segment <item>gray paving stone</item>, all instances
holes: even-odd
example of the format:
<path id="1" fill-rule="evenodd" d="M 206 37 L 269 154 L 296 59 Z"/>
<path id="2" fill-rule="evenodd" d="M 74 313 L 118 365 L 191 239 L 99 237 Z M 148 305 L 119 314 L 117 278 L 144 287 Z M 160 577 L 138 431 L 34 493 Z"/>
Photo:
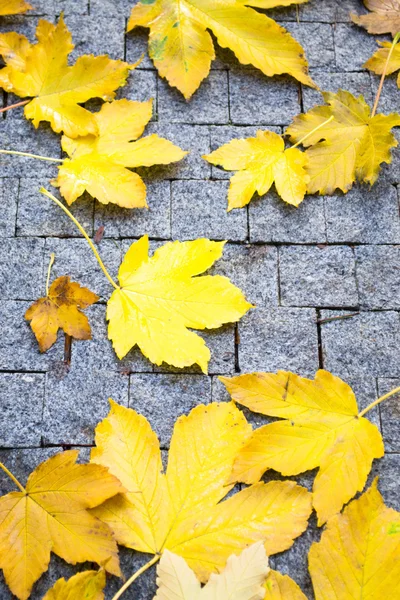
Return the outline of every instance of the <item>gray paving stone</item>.
<path id="1" fill-rule="evenodd" d="M 248 301 L 259 307 L 270 306 L 277 306 L 278 300 L 277 249 L 273 247 L 264 245 L 245 245 L 227 244 L 224 249 L 223 257 L 215 264 L 211 272 L 222 275 L 227 277 L 243 291 Z"/>
<path id="2" fill-rule="evenodd" d="M 126 98 L 130 100 L 143 102 L 153 98 L 153 115 L 152 119 L 155 120 L 157 116 L 157 85 L 158 85 L 156 71 L 141 70 L 137 68 L 130 73 L 126 85 L 120 88 L 117 93 L 117 98 Z"/>
<path id="3" fill-rule="evenodd" d="M 367 12 L 361 0 L 342 0 L 338 3 L 337 0 L 325 0 L 319 3 L 311 2 L 302 5 L 300 10 L 301 20 L 306 21 L 314 21 L 334 23 L 337 22 L 350 22 L 350 13 L 363 14 Z"/>
<path id="4" fill-rule="evenodd" d="M 227 126 L 210 126 L 211 147 L 210 150 L 212 152 L 234 139 L 243 139 L 251 137 L 255 137 L 260 128 L 256 126 L 234 126 L 231 125 Z M 226 171 L 223 169 L 212 165 L 211 167 L 212 179 L 230 179 L 234 173 L 230 171 Z M 282 134 L 282 127 L 270 126 L 268 129 L 277 133 Z"/>
<path id="5" fill-rule="evenodd" d="M 350 72 L 362 71 L 364 63 L 368 60 L 377 49 L 376 36 L 371 35 L 364 29 L 354 24 L 342 24 L 338 23 L 334 30 L 336 54 L 336 64 L 339 71 Z"/>
<path id="6" fill-rule="evenodd" d="M 335 196 L 324 198 L 328 242 L 387 244 L 400 243 L 400 223 L 397 193 L 394 187 L 382 181 L 371 188 L 356 184 L 345 196 L 341 193 Z"/>
<path id="7" fill-rule="evenodd" d="M 260 198 L 256 195 L 249 205 L 249 225 L 251 242 L 311 243 L 326 243 L 326 230 L 323 198 L 315 196 L 307 196 L 298 209 L 283 202 L 274 190 Z"/>
<path id="8" fill-rule="evenodd" d="M 43 281 L 42 277 L 43 267 L 43 262 L 44 240 L 32 238 L 28 239 L 16 239 L 8 238 L 3 240 L 0 246 L 0 287 L 3 299 L 35 300 L 39 297 L 43 288 Z"/>
<path id="9" fill-rule="evenodd" d="M 192 97 L 190 102 L 186 101 L 180 92 L 174 88 L 171 88 L 165 80 L 158 79 L 158 99 L 159 121 L 165 123 L 213 124 L 223 124 L 229 122 L 228 97 L 228 77 L 226 72 L 222 71 L 211 71 L 209 75 Z"/>
<path id="10" fill-rule="evenodd" d="M 154 65 L 148 54 L 149 30 L 144 28 L 138 28 L 130 32 L 125 35 L 125 43 L 126 61 L 133 64 L 135 63 L 143 56 L 142 61 L 139 66 L 139 69 L 148 70 L 146 69 L 155 70 Z"/>
<path id="11" fill-rule="evenodd" d="M 386 504 L 398 511 L 400 510 L 399 482 L 400 472 L 400 454 L 387 454 L 377 462 L 374 463 L 373 471 L 371 475 L 370 480 L 377 476 L 379 477 L 379 489 L 383 496 Z"/>
<path id="12" fill-rule="evenodd" d="M 0 373 L 0 396 L 2 400 L 2 410 L 0 414 L 0 447 L 14 447 L 34 445 L 40 445 L 40 440 L 44 394 L 44 375 L 35 373 Z"/>
<path id="13" fill-rule="evenodd" d="M 227 197 L 228 183 L 224 181 L 173 181 L 172 186 L 172 238 L 183 240 L 204 237 L 219 240 L 229 239 L 235 241 L 244 241 L 247 237 L 247 210 L 243 209 L 227 212 Z"/>
<path id="14" fill-rule="evenodd" d="M 95 204 L 94 229 L 96 232 L 100 226 L 104 226 L 104 238 L 140 237 L 145 234 L 155 238 L 167 239 L 171 237 L 171 195 L 169 182 L 160 180 L 155 182 L 146 182 L 148 209 L 124 209 L 112 204 L 105 206 L 98 203 Z"/>
<path id="15" fill-rule="evenodd" d="M 57 190 L 53 188 L 45 177 L 38 178 L 24 177 L 20 179 L 17 219 L 17 236 L 31 236 L 82 237 L 77 227 L 59 207 L 39 191 L 42 186 L 58 198 L 61 198 Z M 89 195 L 85 194 L 74 203 L 69 209 L 75 217 L 81 224 L 89 235 L 93 235 L 93 221 L 94 201 Z"/>
<path id="16" fill-rule="evenodd" d="M 105 277 L 92 251 L 87 243 L 85 239 L 70 239 L 48 238 L 46 241 L 45 252 L 46 256 L 50 256 L 51 252 L 55 254 L 55 260 L 51 274 L 51 281 L 63 275 L 70 275 L 72 281 L 76 281 L 81 285 L 88 288 L 95 293 L 107 301 L 113 290 L 110 284 Z M 106 267 L 113 278 L 116 278 L 121 260 L 121 250 L 117 241 L 104 239 L 97 245 L 98 251 Z M 47 271 L 47 264 L 44 264 L 44 271 Z"/>
<path id="17" fill-rule="evenodd" d="M 136 0 L 90 0 L 90 15 L 98 15 L 103 14 L 108 16 L 112 16 L 116 14 L 124 15 L 127 17 L 129 17 L 132 7 L 137 3 Z"/>
<path id="18" fill-rule="evenodd" d="M 0 197 L 2 216 L 0 223 L 0 238 L 7 237 L 11 237 L 15 236 L 17 207 L 19 188 L 19 179 L 10 177 L 6 178 L 0 179 Z"/>
<path id="19" fill-rule="evenodd" d="M 46 374 L 46 392 L 43 416 L 43 439 L 45 444 L 92 444 L 94 439 L 94 429 L 100 420 L 104 418 L 109 412 L 109 398 L 127 407 L 128 401 L 129 379 L 127 375 L 104 369 L 88 368 L 81 364 L 75 363 L 68 369 L 53 369 Z"/>
<path id="20" fill-rule="evenodd" d="M 200 375 L 154 374 L 131 374 L 130 379 L 130 395 L 129 406 L 147 418 L 160 440 L 161 446 L 165 448 L 169 447 L 170 440 L 176 419 L 183 414 L 188 414 L 192 408 L 200 404 L 209 404 L 211 397 L 211 379 Z"/>
<path id="21" fill-rule="evenodd" d="M 370 246 L 361 246 L 356 248 L 357 272 L 357 278 L 360 295 L 360 303 L 363 308 L 370 309 L 400 309 L 400 246 L 380 246 L 372 245 Z"/>
<path id="22" fill-rule="evenodd" d="M 400 339 L 399 316 L 398 312 L 388 311 L 386 312 L 362 312 L 357 316 L 342 320 L 337 320 L 321 325 L 323 359 L 325 368 L 342 377 L 353 376 L 396 377 L 400 372 Z M 346 311 L 322 311 L 321 315 L 322 319 L 345 315 Z"/>
<path id="23" fill-rule="evenodd" d="M 391 113 L 400 113 L 400 91 L 397 83 L 398 71 L 392 75 L 386 77 L 380 98 L 378 108 L 378 113 L 388 114 Z M 374 98 L 378 89 L 381 77 L 370 72 L 371 86 Z"/>
<path id="24" fill-rule="evenodd" d="M 22 485 L 26 484 L 29 475 L 37 466 L 52 456 L 62 451 L 62 448 L 38 448 L 0 449 L 0 461 L 12 472 Z M 0 476 L 0 491 L 1 495 L 7 494 L 16 490 L 16 486 L 1 469 Z"/>
<path id="25" fill-rule="evenodd" d="M 358 295 L 355 274 L 355 257 L 351 248 L 342 246 L 308 247 L 292 246 L 279 248 L 279 263 L 281 298 L 282 306 L 354 306 L 358 305 Z"/>
<path id="26" fill-rule="evenodd" d="M 310 68 L 318 67 L 335 70 L 335 52 L 333 28 L 330 24 L 293 22 L 285 22 L 281 23 L 304 48 L 305 54 Z"/>
<path id="27" fill-rule="evenodd" d="M 370 77 L 367 72 L 347 73 L 343 73 L 327 72 L 313 69 L 309 72 L 321 91 L 328 91 L 336 93 L 340 89 L 347 90 L 357 97 L 361 94 L 366 101 L 372 107 L 373 95 Z M 302 85 L 303 94 L 302 92 L 304 111 L 306 112 L 317 105 L 323 105 L 324 101 L 322 95 L 316 90 Z"/>
<path id="28" fill-rule="evenodd" d="M 84 15 L 88 13 L 88 0 L 36 0 L 34 3 L 33 10 L 25 14 L 30 16 L 39 15 L 44 15 L 47 19 L 53 15 L 60 15 L 63 11 L 66 15 L 71 14 L 75 14 Z"/>
<path id="29" fill-rule="evenodd" d="M 91 16 L 76 13 L 67 15 L 65 20 L 68 27 L 73 34 L 73 41 L 76 46 L 70 56 L 70 60 L 75 61 L 78 57 L 86 54 L 103 55 L 107 54 L 110 58 L 124 60 L 125 48 L 124 38 L 125 32 L 125 20 L 124 15 L 116 13 L 112 16 L 97 15 L 95 19 Z"/>
<path id="30" fill-rule="evenodd" d="M 239 367 L 242 372 L 257 371 L 275 371 L 282 369 L 294 371 L 303 376 L 313 375 L 318 368 L 318 348 L 316 318 L 315 311 L 311 309 L 287 308 L 281 307 L 277 308 L 260 308 L 250 311 L 239 323 Z"/>
<path id="31" fill-rule="evenodd" d="M 385 451 L 400 453 L 400 395 L 398 392 L 396 395 L 386 400 L 379 405 L 382 427 L 383 436 L 385 444 Z M 382 379 L 384 378 L 378 378 L 378 389 L 379 397 L 386 394 L 392 390 L 400 386 L 400 380 L 392 378 Z"/>
<path id="32" fill-rule="evenodd" d="M 299 93 L 299 86 L 296 81 L 286 76 L 268 78 L 259 71 L 240 68 L 230 71 L 229 76 L 230 102 L 230 115 L 232 123 L 249 125 L 258 124 L 278 125 L 287 124 L 300 112 Z"/>

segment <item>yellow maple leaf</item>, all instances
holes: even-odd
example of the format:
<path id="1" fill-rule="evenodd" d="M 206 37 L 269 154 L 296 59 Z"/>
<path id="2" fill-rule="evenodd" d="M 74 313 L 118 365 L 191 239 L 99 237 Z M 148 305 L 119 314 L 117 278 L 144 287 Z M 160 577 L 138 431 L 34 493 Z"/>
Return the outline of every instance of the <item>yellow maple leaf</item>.
<path id="1" fill-rule="evenodd" d="M 67 581 L 63 578 L 59 579 L 43 598 L 43 600 L 104 600 L 104 595 L 103 590 L 106 584 L 106 577 L 105 572 L 102 568 L 100 571 L 84 571 L 73 576 Z"/>
<path id="2" fill-rule="evenodd" d="M 213 42 L 208 28 L 214 33 L 220 45 L 231 49 L 242 64 L 251 64 L 268 76 L 288 73 L 306 85 L 315 86 L 307 72 L 307 62 L 304 57 L 302 47 L 289 33 L 270 18 L 256 11 L 248 6 L 264 7 L 275 6 L 279 3 L 265 0 L 178 0 L 157 0 L 153 2 L 143 0 L 133 7 L 128 24 L 128 32 L 137 26 L 150 27 L 149 54 L 161 76 L 166 78 L 171 85 L 178 88 L 188 100 L 209 72 L 211 63 L 215 56 Z"/>
<path id="3" fill-rule="evenodd" d="M 110 530 L 107 526 L 87 510 L 94 507 L 122 491 L 121 483 L 103 467 L 98 465 L 76 464 L 79 451 L 71 450 L 56 455 L 39 465 L 29 477 L 25 489 L 18 483 L 21 491 L 10 493 L 0 498 L 0 567 L 3 571 L 7 585 L 19 600 L 26 600 L 29 596 L 33 585 L 42 574 L 48 569 L 51 551 L 71 564 L 88 561 L 103 563 L 109 572 L 119 576 L 120 572 L 117 547 Z"/>
<path id="4" fill-rule="evenodd" d="M 26 12 L 33 8 L 29 3 L 24 0 L 0 0 L 0 16 L 18 14 Z"/>
<path id="5" fill-rule="evenodd" d="M 371 116 L 371 110 L 362 96 L 356 98 L 350 92 L 339 90 L 337 94 L 328 92 L 323 93 L 326 105 L 315 107 L 305 114 L 297 116 L 287 130 L 292 142 L 298 142 L 307 136 L 302 143 L 308 147 L 306 154 L 308 160 L 306 170 L 310 177 L 308 193 L 333 194 L 337 188 L 346 193 L 352 186 L 356 179 L 371 185 L 375 183 L 379 175 L 381 163 L 391 163 L 390 149 L 399 145 L 390 129 L 400 125 L 400 114 L 394 113 L 386 116 L 381 114 Z M 331 121 L 323 125 L 330 117 L 334 117 Z"/>
<path id="6" fill-rule="evenodd" d="M 376 34 L 392 33 L 394 37 L 400 30 L 400 0 L 364 0 L 365 6 L 373 13 L 365 15 L 351 15 L 353 22 L 365 28 L 369 33 Z"/>
<path id="7" fill-rule="evenodd" d="M 257 482 L 267 469 L 273 469 L 285 475 L 295 475 L 319 467 L 313 488 L 313 504 L 318 516 L 319 525 L 323 524 L 364 487 L 374 459 L 384 456 L 384 448 L 381 435 L 377 427 L 359 413 L 354 393 L 345 382 L 326 371 L 319 369 L 313 381 L 289 372 L 247 374 L 230 378 L 220 377 L 235 401 L 258 413 L 284 419 L 261 427 L 255 431 L 236 459 L 231 479 L 248 483 Z"/>
<path id="8" fill-rule="evenodd" d="M 205 239 L 183 242 L 169 242 L 160 248 L 149 258 L 149 238 L 145 236 L 130 246 L 120 267 L 118 277 L 120 286 L 112 295 L 107 306 L 108 333 L 118 357 L 122 358 L 137 344 L 144 355 L 152 362 L 158 365 L 164 362 L 177 367 L 184 367 L 197 363 L 206 374 L 210 353 L 203 339 L 187 328 L 202 330 L 216 328 L 225 323 L 237 321 L 253 306 L 246 301 L 242 292 L 225 277 L 208 275 L 196 277 L 212 266 L 221 256 L 225 242 L 215 242 Z"/>
<path id="9" fill-rule="evenodd" d="M 74 139 L 64 135 L 62 139 L 62 148 L 69 156 L 59 168 L 59 175 L 52 183 L 58 188 L 70 206 L 85 190 L 104 204 L 113 203 L 126 208 L 146 207 L 146 187 L 141 177 L 136 173 L 130 171 L 125 167 L 151 166 L 157 164 L 169 164 L 180 160 L 187 154 L 171 142 L 155 134 L 139 139 L 152 115 L 152 100 L 145 102 L 136 102 L 123 99 L 104 104 L 99 112 L 93 115 L 98 131 L 98 136 L 91 135 Z"/>
<path id="10" fill-rule="evenodd" d="M 239 556 L 233 555 L 228 558 L 226 566 L 221 574 L 212 574 L 207 584 L 202 589 L 199 581 L 184 559 L 168 550 L 164 551 L 157 569 L 157 581 L 158 589 L 154 600 L 263 600 L 265 596 L 265 590 L 263 585 L 269 572 L 268 559 L 262 542 L 257 542 L 244 550 Z"/>
<path id="11" fill-rule="evenodd" d="M 245 139 L 234 139 L 203 158 L 214 165 L 221 165 L 224 169 L 239 171 L 231 179 L 228 195 L 228 211 L 234 208 L 240 208 L 248 204 L 256 192 L 261 196 L 267 193 L 274 182 L 278 193 L 285 202 L 297 206 L 301 203 L 305 195 L 309 178 L 305 170 L 306 162 L 306 155 L 297 148 L 290 148 L 285 151 L 285 145 L 281 136 L 271 131 L 264 131 L 258 130 L 256 137 Z"/>
<path id="12" fill-rule="evenodd" d="M 265 584 L 266 594 L 263 600 L 308 600 L 299 587 L 289 576 L 280 574 L 279 572 L 271 570 Z"/>
<path id="13" fill-rule="evenodd" d="M 399 70 L 400 70 L 400 43 L 398 43 L 392 48 L 392 42 L 382 42 L 378 41 L 378 44 L 382 47 L 375 52 L 375 54 L 362 66 L 377 74 L 382 75 L 386 67 L 386 74 L 389 75 Z M 400 73 L 397 80 L 397 83 L 400 88 Z M 387 65 L 386 64 L 390 52 L 391 54 L 390 59 Z M 400 13 L 399 15 L 399 21 L 400 19 Z"/>
<path id="14" fill-rule="evenodd" d="M 377 488 L 377 479 L 370 488 L 358 499 L 351 502 L 342 513 L 331 519 L 321 537 L 321 541 L 312 545 L 309 554 L 309 568 L 313 584 L 316 600 L 350 600 L 359 599 L 394 600 L 400 597 L 400 532 L 393 532 L 393 524 L 400 519 L 400 513 L 386 506 Z"/>
<path id="15" fill-rule="evenodd" d="M 180 417 L 175 425 L 171 442 L 167 471 L 163 473 L 159 443 L 147 420 L 133 410 L 118 405 L 111 401 L 111 413 L 96 427 L 96 447 L 92 450 L 91 461 L 108 467 L 110 472 L 120 479 L 127 492 L 119 495 L 94 509 L 94 513 L 112 528 L 118 543 L 138 551 L 159 555 L 166 549 L 184 558 L 201 582 L 206 582 L 211 573 L 222 571 L 230 555 L 240 553 L 245 547 L 258 541 L 263 541 L 268 555 L 285 550 L 293 544 L 293 540 L 305 530 L 310 512 L 310 495 L 307 490 L 291 481 L 262 483 L 249 487 L 220 502 L 232 488 L 227 482 L 236 455 L 250 434 L 251 428 L 241 412 L 231 403 L 200 405 L 193 409 L 189 415 Z"/>
<path id="16" fill-rule="evenodd" d="M 91 339 L 91 329 L 88 319 L 81 311 L 99 300 L 99 297 L 88 289 L 75 282 L 71 282 L 69 276 L 63 276 L 56 279 L 52 284 L 46 297 L 38 299 L 25 313 L 25 318 L 31 322 L 31 327 L 39 344 L 40 351 L 45 353 L 55 342 L 60 328 L 67 334 L 77 339 L 84 340 Z"/>
<path id="17" fill-rule="evenodd" d="M 110 59 L 106 56 L 87 55 L 79 57 L 73 66 L 68 66 L 68 56 L 74 47 L 71 36 L 61 16 L 57 26 L 40 19 L 36 32 L 37 44 L 31 44 L 24 36 L 15 34 L 0 34 L 0 51 L 6 63 L 6 67 L 0 71 L 0 85 L 7 91 L 12 92 L 19 96 L 33 98 L 24 108 L 26 118 L 31 119 L 36 128 L 43 121 L 48 121 L 55 132 L 64 131 L 70 138 L 92 134 L 97 135 L 97 123 L 93 114 L 79 105 L 90 99 L 98 97 L 104 100 L 113 100 L 117 88 L 125 84 L 130 70 L 135 67 L 122 61 Z M 12 51 L 17 47 L 17 57 Z"/>

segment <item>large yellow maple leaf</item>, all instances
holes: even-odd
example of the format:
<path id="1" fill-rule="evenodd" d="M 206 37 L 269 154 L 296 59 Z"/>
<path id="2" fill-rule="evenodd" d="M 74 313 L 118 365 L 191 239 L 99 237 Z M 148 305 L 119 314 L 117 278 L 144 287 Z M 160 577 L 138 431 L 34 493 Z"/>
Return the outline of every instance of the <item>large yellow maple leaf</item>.
<path id="1" fill-rule="evenodd" d="M 9 15 L 20 14 L 32 9 L 32 7 L 29 3 L 24 0 L 0 0 L 0 16 Z"/>
<path id="2" fill-rule="evenodd" d="M 42 574 L 48 569 L 51 551 L 73 565 L 79 562 L 91 561 L 105 564 L 105 568 L 111 573 L 120 575 L 117 547 L 109 527 L 87 511 L 115 495 L 123 489 L 119 481 L 104 468 L 98 465 L 76 464 L 79 451 L 71 450 L 52 457 L 40 465 L 29 477 L 25 489 L 21 487 L 21 491 L 10 493 L 0 498 L 0 567 L 4 572 L 6 583 L 18 599 L 25 600 L 29 597 L 33 585 Z"/>
<path id="3" fill-rule="evenodd" d="M 99 133 L 95 116 L 80 105 L 90 99 L 98 97 L 104 100 L 113 100 L 117 88 L 125 84 L 130 70 L 134 67 L 120 60 L 112 60 L 105 56 L 86 55 L 79 57 L 73 66 L 68 66 L 68 56 L 74 47 L 71 36 L 61 16 L 57 25 L 40 19 L 36 32 L 37 44 L 31 44 L 24 36 L 13 33 L 0 34 L 0 52 L 7 66 L 0 71 L 0 85 L 7 91 L 12 92 L 19 96 L 33 98 L 24 108 L 26 118 L 31 119 L 36 128 L 43 121 L 48 121 L 55 132 L 64 131 L 69 137 L 75 137 Z"/>
<path id="4" fill-rule="evenodd" d="M 273 469 L 285 475 L 295 475 L 319 467 L 313 488 L 313 505 L 317 512 L 320 526 L 341 510 L 342 506 L 364 487 L 374 459 L 384 456 L 384 448 L 381 434 L 375 425 L 360 415 L 354 393 L 345 382 L 326 371 L 319 370 L 313 381 L 289 372 L 247 374 L 230 378 L 220 377 L 235 401 L 258 413 L 284 419 L 261 427 L 255 431 L 236 459 L 231 480 L 252 483 L 258 481 L 267 469 Z"/>
<path id="5" fill-rule="evenodd" d="M 152 115 L 152 100 L 145 102 L 136 102 L 123 99 L 104 104 L 99 112 L 93 115 L 99 134 L 73 139 L 65 135 L 62 138 L 62 148 L 69 156 L 59 168 L 58 177 L 52 182 L 60 191 L 70 206 L 85 190 L 104 204 L 113 203 L 125 208 L 146 207 L 146 187 L 141 177 L 136 173 L 130 171 L 125 167 L 151 166 L 157 164 L 169 164 L 180 160 L 187 154 L 171 142 L 155 134 L 139 139 Z"/>
<path id="6" fill-rule="evenodd" d="M 400 114 L 394 113 L 387 115 L 377 114 L 371 117 L 371 110 L 362 96 L 356 98 L 350 92 L 340 90 L 336 93 L 327 92 L 323 94 L 326 104 L 312 109 L 307 113 L 297 116 L 287 130 L 292 142 L 298 142 L 307 136 L 302 143 L 308 147 L 306 153 L 308 161 L 306 169 L 310 177 L 308 193 L 333 194 L 337 188 L 346 193 L 352 186 L 356 179 L 371 185 L 375 183 L 379 175 L 381 163 L 391 163 L 390 149 L 399 145 L 391 131 L 392 127 L 400 126 Z M 328 123 L 324 124 L 330 117 L 334 118 Z"/>
<path id="7" fill-rule="evenodd" d="M 216 328 L 226 323 L 238 321 L 251 307 L 240 290 L 225 277 L 208 275 L 196 277 L 212 266 L 221 256 L 225 242 L 215 242 L 205 239 L 183 242 L 169 242 L 160 248 L 149 258 L 149 238 L 145 236 L 130 246 L 120 267 L 118 276 L 120 287 L 114 291 L 108 303 L 107 316 L 109 323 L 108 333 L 118 357 L 122 358 L 137 344 L 145 356 L 152 362 L 158 365 L 164 362 L 177 367 L 184 367 L 197 363 L 205 373 L 210 357 L 210 352 L 202 338 L 187 328 L 200 330 Z"/>
<path id="8" fill-rule="evenodd" d="M 305 169 L 306 165 L 306 155 L 297 148 L 290 148 L 285 150 L 285 145 L 281 136 L 271 131 L 264 131 L 258 130 L 256 137 L 245 139 L 235 139 L 202 158 L 215 165 L 221 165 L 224 169 L 239 171 L 231 179 L 228 195 L 228 210 L 235 208 L 240 208 L 248 204 L 256 192 L 261 196 L 267 193 L 274 182 L 278 193 L 285 202 L 297 206 L 302 202 L 306 193 L 309 177 Z"/>
<path id="9" fill-rule="evenodd" d="M 100 571 L 84 571 L 73 576 L 67 581 L 63 578 L 59 579 L 43 598 L 43 600 L 104 600 L 104 595 L 103 591 L 106 584 L 106 577 L 105 572 L 102 568 Z"/>
<path id="10" fill-rule="evenodd" d="M 231 49 L 241 63 L 255 66 L 268 76 L 288 73 L 306 85 L 314 85 L 307 72 L 307 62 L 304 57 L 301 45 L 284 29 L 273 20 L 249 7 L 270 8 L 282 3 L 269 0 L 157 0 L 150 2 L 143 0 L 133 8 L 128 24 L 128 32 L 137 26 L 150 27 L 149 53 L 161 76 L 166 78 L 171 85 L 178 88 L 188 100 L 209 72 L 211 63 L 215 56 L 213 42 L 208 28 L 214 33 L 220 45 Z M 285 0 L 283 4 L 295 3 Z"/>
<path id="11" fill-rule="evenodd" d="M 367 29 L 368 32 L 372 34 L 378 34 L 391 33 L 394 37 L 400 30 L 400 0 L 364 0 L 364 4 L 372 13 L 365 15 L 351 15 L 353 22 Z"/>
<path id="12" fill-rule="evenodd" d="M 309 568 L 313 584 L 316 600 L 397 600 L 400 596 L 400 513 L 386 506 L 377 488 L 377 479 L 370 488 L 358 499 L 350 503 L 341 514 L 334 517 L 329 521 L 319 543 L 313 543 L 309 553 Z"/>
<path id="13" fill-rule="evenodd" d="M 91 330 L 89 322 L 85 314 L 81 311 L 99 300 L 99 297 L 88 289 L 81 286 L 75 282 L 71 282 L 69 276 L 63 276 L 56 279 L 52 284 L 46 296 L 37 300 L 34 304 L 29 307 L 25 314 L 25 318 L 31 322 L 31 327 L 39 344 L 40 351 L 45 353 L 55 342 L 60 328 L 67 334 L 76 339 L 84 340 L 91 339 Z"/>
<path id="14" fill-rule="evenodd" d="M 387 75 L 394 73 L 400 69 L 400 43 L 398 43 L 392 48 L 392 42 L 383 42 L 379 41 L 378 43 L 381 47 L 375 53 L 363 66 L 373 72 L 380 75 L 385 71 Z M 397 80 L 398 86 L 400 88 L 400 73 Z M 390 59 L 387 65 L 386 64 L 388 60 L 389 54 L 390 52 Z"/>
<path id="15" fill-rule="evenodd" d="M 227 483 L 236 455 L 250 434 L 251 428 L 241 412 L 231 403 L 200 405 L 193 409 L 189 415 L 180 417 L 176 422 L 172 436 L 167 469 L 164 475 L 158 439 L 146 419 L 131 409 L 120 406 L 111 401 L 111 413 L 96 427 L 96 447 L 92 450 L 91 461 L 107 467 L 121 482 L 127 492 L 119 495 L 94 509 L 94 513 L 112 528 L 118 543 L 136 550 L 157 555 L 167 549 L 183 557 L 201 581 L 206 582 L 212 573 L 222 571 L 230 555 L 240 553 L 246 546 L 262 540 L 268 555 L 285 550 L 293 544 L 293 540 L 305 530 L 311 507 L 309 491 L 292 481 L 261 483 L 251 486 L 220 502 L 233 487 Z"/>

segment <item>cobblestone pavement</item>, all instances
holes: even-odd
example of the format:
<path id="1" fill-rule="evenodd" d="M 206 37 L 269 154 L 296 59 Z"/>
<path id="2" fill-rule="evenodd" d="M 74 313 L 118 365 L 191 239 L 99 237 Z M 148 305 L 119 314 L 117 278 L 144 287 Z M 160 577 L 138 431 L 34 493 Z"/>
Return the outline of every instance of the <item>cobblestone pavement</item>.
<path id="1" fill-rule="evenodd" d="M 230 174 L 210 166 L 200 157 L 234 137 L 246 136 L 266 125 L 280 132 L 296 114 L 322 100 L 319 94 L 288 77 L 267 78 L 254 69 L 240 66 L 229 51 L 220 51 L 209 77 L 188 104 L 159 77 L 146 57 L 119 96 L 138 100 L 155 99 L 155 116 L 147 132 L 158 132 L 192 152 L 181 164 L 142 170 L 148 187 L 149 211 L 105 208 L 88 197 L 75 203 L 73 212 L 92 236 L 102 224 L 106 231 L 98 249 L 113 274 L 132 240 L 148 232 L 155 248 L 164 240 L 206 237 L 229 240 L 223 258 L 213 271 L 229 275 L 258 307 L 235 326 L 204 334 L 213 353 L 208 378 L 195 368 L 182 371 L 154 367 L 135 351 L 119 363 L 106 337 L 105 300 L 111 291 L 85 241 L 64 214 L 37 191 L 56 175 L 56 167 L 48 163 L 2 156 L 0 162 L 2 205 L 0 256 L 0 396 L 0 457 L 22 480 L 39 462 L 68 446 L 83 446 L 82 457 L 87 457 L 95 426 L 108 411 L 108 396 L 139 411 L 151 421 L 166 451 L 175 419 L 199 403 L 228 399 L 216 375 L 250 371 L 288 369 L 311 377 L 320 366 L 330 370 L 353 385 L 362 406 L 400 383 L 400 225 L 399 214 L 400 152 L 395 152 L 392 166 L 384 168 L 378 184 L 372 189 L 356 187 L 345 196 L 308 197 L 298 210 L 285 206 L 274 193 L 252 201 L 248 208 L 226 213 L 226 194 Z M 372 101 L 379 81 L 360 67 L 376 48 L 374 38 L 349 22 L 349 12 L 365 12 L 361 0 L 313 0 L 299 8 L 298 21 L 295 8 L 270 11 L 305 47 L 313 76 L 322 89 L 333 90 L 343 87 Z M 54 21 L 63 9 L 76 44 L 73 56 L 92 52 L 135 61 L 146 48 L 147 32 L 123 33 L 133 0 L 31 0 L 37 10 L 27 16 L 1 19 L 0 30 L 17 30 L 33 38 L 38 14 Z M 73 343 L 70 369 L 63 363 L 63 336 L 49 352 L 42 356 L 23 315 L 30 303 L 44 293 L 45 275 L 51 251 L 57 254 L 52 277 L 67 273 L 102 296 L 102 302 L 87 310 L 93 327 L 93 341 Z M 386 443 L 386 457 L 373 465 L 386 501 L 400 510 L 400 407 L 397 397 L 370 414 L 381 429 Z M 1 115 L 1 147 L 60 157 L 60 138 L 44 125 L 37 131 L 23 117 L 21 108 Z M 319 535 L 313 525 L 289 552 L 272 558 L 272 565 L 293 577 L 311 600 L 313 596 L 306 566 L 306 550 Z M 53 557 L 49 571 L 38 583 L 32 598 L 39 600 L 58 576 L 70 576 L 76 569 Z M 152 570 L 125 594 L 126 599 L 147 600 L 153 598 L 155 577 Z M 400 93 L 393 78 L 388 78 L 380 107 L 387 112 L 400 109 Z M 148 557 L 122 550 L 123 571 L 128 575 Z M 13 488 L 1 473 L 0 486 L 2 494 Z M 0 600 L 8 600 L 12 597 L 1 580 Z M 323 320 L 360 311 L 359 315 L 343 320 Z M 121 585 L 115 578 L 108 586 L 109 595 Z M 301 480 L 309 487 L 313 472 Z M 252 421 L 259 425 L 262 419 L 252 414 Z M 4 96 L 4 102 L 12 103 L 15 99 Z"/>

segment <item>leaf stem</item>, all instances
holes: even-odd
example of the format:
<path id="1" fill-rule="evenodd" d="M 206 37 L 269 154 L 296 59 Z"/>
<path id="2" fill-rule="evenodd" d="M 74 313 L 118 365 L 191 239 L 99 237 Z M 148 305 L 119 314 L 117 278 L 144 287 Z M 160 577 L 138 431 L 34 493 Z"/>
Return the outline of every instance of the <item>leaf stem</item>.
<path id="1" fill-rule="evenodd" d="M 18 151 L 0 149 L 0 154 L 15 155 L 21 156 L 38 159 L 45 161 L 56 162 L 63 162 L 63 159 L 61 159 L 50 157 L 46 157 L 39 155 Z"/>
<path id="2" fill-rule="evenodd" d="M 400 387 L 398 387 L 377 399 L 360 412 L 358 416 L 362 417 L 368 412 L 382 402 L 396 394 L 400 392 Z"/>
<path id="3" fill-rule="evenodd" d="M 309 132 L 295 144 L 291 148 L 295 148 L 300 145 L 313 134 L 330 122 L 334 119 L 334 116 L 331 116 L 331 117 L 322 123 L 320 124 L 311 131 Z"/>
<path id="4" fill-rule="evenodd" d="M 50 295 L 49 294 L 49 285 L 51 270 L 54 263 L 55 257 L 55 253 L 51 253 L 47 272 L 46 285 L 46 296 Z"/>
<path id="5" fill-rule="evenodd" d="M 386 76 L 390 61 L 392 55 L 395 47 L 397 43 L 400 39 L 400 33 L 397 33 L 393 40 L 385 65 L 377 92 L 373 108 L 371 113 L 371 117 L 375 116 L 381 95 L 385 78 Z"/>
<path id="6" fill-rule="evenodd" d="M 1 461 L 0 463 L 0 467 L 8 476 L 23 493 L 25 494 L 27 493 L 26 490 L 18 480 L 8 469 Z"/>
<path id="7" fill-rule="evenodd" d="M 150 561 L 144 565 L 133 574 L 125 583 L 113 597 L 112 600 L 118 600 L 122 595 L 138 577 L 142 574 L 152 566 L 160 559 L 160 555 L 156 554 Z"/>
<path id="8" fill-rule="evenodd" d="M 57 198 L 44 188 L 40 188 L 40 192 L 49 198 L 59 206 L 68 216 L 77 227 L 82 234 L 85 238 L 92 250 L 104 274 L 109 282 L 115 289 L 119 289 L 119 287 L 112 278 L 106 268 L 96 248 L 86 232 L 82 226 L 72 214 Z"/>
<path id="9" fill-rule="evenodd" d="M 26 105 L 27 104 L 32 100 L 29 99 L 27 100 L 21 101 L 17 103 L 7 106 L 1 109 L 0 108 L 0 113 L 2 113 L 12 109 L 15 108 Z"/>

